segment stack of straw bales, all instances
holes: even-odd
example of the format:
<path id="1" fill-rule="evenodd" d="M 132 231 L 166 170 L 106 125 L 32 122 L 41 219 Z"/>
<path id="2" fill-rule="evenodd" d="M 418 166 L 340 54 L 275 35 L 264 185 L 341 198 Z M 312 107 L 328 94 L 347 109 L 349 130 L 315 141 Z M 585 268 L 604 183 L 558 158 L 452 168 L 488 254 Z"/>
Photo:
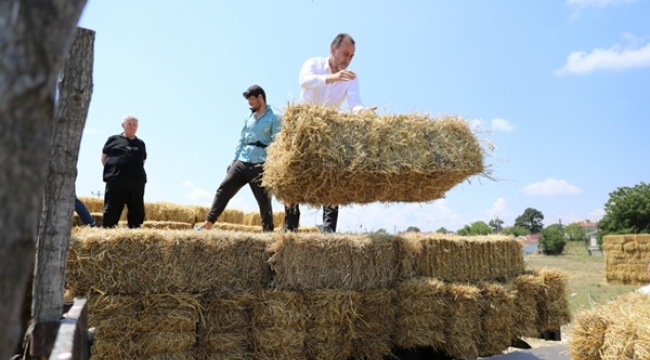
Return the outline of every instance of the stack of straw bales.
<path id="1" fill-rule="evenodd" d="M 145 203 L 145 219 L 142 228 L 167 229 L 171 230 L 178 229 L 192 229 L 196 224 L 204 222 L 209 211 L 209 207 L 188 205 L 186 206 L 163 202 L 156 203 Z M 226 209 L 217 220 L 214 227 L 224 230 L 255 232 L 262 232 L 260 212 L 245 212 L 235 209 Z M 78 198 L 85 204 L 98 226 L 102 225 L 103 209 L 103 199 L 87 197 Z M 273 213 L 275 228 L 279 230 L 284 224 L 285 213 L 282 211 Z M 126 218 L 127 211 L 125 207 L 118 226 L 125 227 L 127 223 Z M 315 226 L 299 228 L 299 232 L 318 232 Z M 83 226 L 76 212 L 73 219 L 73 226 Z"/>
<path id="2" fill-rule="evenodd" d="M 605 270 L 607 282 L 611 284 L 619 284 L 636 285 L 648 283 L 647 268 L 647 264 L 650 259 L 650 234 L 631 234 L 629 235 L 608 235 L 604 237 L 602 247 L 605 259 Z"/>
<path id="3" fill-rule="evenodd" d="M 87 296 L 90 300 L 91 326 L 109 327 L 97 333 L 94 356 L 99 359 L 113 358 L 118 347 L 122 358 L 164 356 L 149 349 L 165 349 L 171 358 L 232 359 L 258 358 L 263 359 L 382 359 L 394 349 L 427 346 L 459 358 L 485 356 L 503 352 L 515 336 L 536 336 L 540 331 L 556 329 L 570 321 L 566 296 L 567 274 L 552 270 L 525 271 L 522 244 L 512 237 L 496 236 L 485 237 L 364 235 L 293 233 L 284 234 L 246 233 L 215 230 L 211 232 L 119 229 L 109 230 L 82 228 L 73 234 L 66 277 L 70 296 Z M 178 323 L 160 321 L 160 315 L 179 319 Z M 120 335 L 111 327 L 119 326 Z M 105 314 L 113 314 L 117 322 Z"/>
<path id="4" fill-rule="evenodd" d="M 650 326 L 647 322 L 650 318 L 650 297 L 644 294 L 630 293 L 621 295 L 614 300 L 577 314 L 574 318 L 574 324 L 572 332 L 571 349 L 571 359 L 578 360 L 625 359 L 650 359 Z"/>
<path id="5" fill-rule="evenodd" d="M 384 202 L 427 202 L 441 198 L 450 189 L 470 176 L 484 173 L 484 151 L 464 120 L 454 117 L 431 118 L 426 115 L 413 114 L 380 116 L 371 112 L 352 114 L 339 112 L 334 108 L 317 105 L 289 105 L 283 116 L 283 130 L 269 147 L 263 183 L 277 198 L 287 204 L 298 203 L 315 205 Z"/>

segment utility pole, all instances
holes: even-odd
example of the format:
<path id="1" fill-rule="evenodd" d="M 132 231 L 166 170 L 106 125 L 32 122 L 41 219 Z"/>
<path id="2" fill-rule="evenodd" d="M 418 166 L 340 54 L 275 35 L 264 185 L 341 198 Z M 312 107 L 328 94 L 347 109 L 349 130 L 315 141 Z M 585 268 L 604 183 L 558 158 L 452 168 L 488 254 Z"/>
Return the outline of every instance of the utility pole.
<path id="1" fill-rule="evenodd" d="M 93 195 L 95 195 L 99 198 L 101 198 L 101 194 L 102 195 L 104 194 L 100 191 L 96 191 L 98 192 L 91 191 L 92 196 Z"/>

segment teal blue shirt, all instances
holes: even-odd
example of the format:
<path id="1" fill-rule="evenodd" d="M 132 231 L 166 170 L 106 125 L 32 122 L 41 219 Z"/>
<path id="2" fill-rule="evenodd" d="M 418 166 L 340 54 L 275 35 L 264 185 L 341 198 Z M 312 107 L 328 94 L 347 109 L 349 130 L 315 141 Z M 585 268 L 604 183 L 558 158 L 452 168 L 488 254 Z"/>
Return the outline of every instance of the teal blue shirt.
<path id="1" fill-rule="evenodd" d="M 251 163 L 263 163 L 266 159 L 267 153 L 265 148 L 249 144 L 259 142 L 269 146 L 281 129 L 281 118 L 276 111 L 267 105 L 267 109 L 261 117 L 257 118 L 256 113 L 251 113 L 245 120 L 244 126 L 241 133 L 241 137 L 236 149 L 234 159 Z"/>

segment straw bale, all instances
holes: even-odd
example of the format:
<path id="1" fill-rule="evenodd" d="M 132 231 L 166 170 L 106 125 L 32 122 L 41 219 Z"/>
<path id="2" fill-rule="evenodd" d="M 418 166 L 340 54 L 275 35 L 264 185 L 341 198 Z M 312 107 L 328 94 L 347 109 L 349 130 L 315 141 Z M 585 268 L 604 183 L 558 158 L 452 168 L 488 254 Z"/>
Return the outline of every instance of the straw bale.
<path id="1" fill-rule="evenodd" d="M 243 291 L 267 287 L 271 277 L 266 247 L 272 240 L 272 235 L 220 231 L 216 230 L 208 232 L 142 229 L 102 229 L 84 228 L 72 235 L 66 278 L 68 288 L 76 295 L 84 295 L 92 291 L 111 294 L 158 293 L 180 292 L 197 293 L 212 291 L 218 292 Z"/>
<path id="2" fill-rule="evenodd" d="M 650 317 L 650 303 L 648 295 L 632 293 L 622 295 L 611 301 L 594 307 L 576 314 L 574 324 L 571 345 L 571 353 L 572 359 L 646 359 L 650 357 L 650 327 L 647 322 Z"/>
<path id="3" fill-rule="evenodd" d="M 382 360 L 391 353 L 392 344 L 391 335 L 395 327 L 395 308 L 392 303 L 395 296 L 395 290 L 369 290 L 361 293 L 354 323 L 354 332 L 355 336 L 352 340 L 352 357 L 356 359 L 377 360 Z"/>
<path id="4" fill-rule="evenodd" d="M 178 352 L 159 354 L 152 355 L 148 356 L 145 356 L 141 359 L 146 360 L 195 360 L 196 358 L 193 351 L 185 351 L 183 352 Z"/>
<path id="5" fill-rule="evenodd" d="M 394 248 L 397 237 L 390 235 L 325 234 L 301 233 L 285 233 L 277 235 L 275 242 L 268 248 L 271 255 L 270 262 L 275 274 L 273 286 L 278 290 L 299 289 L 339 289 L 352 290 L 381 289 L 390 288 L 396 277 L 398 268 Z"/>
<path id="6" fill-rule="evenodd" d="M 256 296 L 257 300 L 253 304 L 251 314 L 251 329 L 253 353 L 253 359 L 305 359 L 305 340 L 307 333 L 306 326 L 308 314 L 306 305 L 301 292 L 275 291 L 257 291 Z"/>
<path id="7" fill-rule="evenodd" d="M 447 234 L 429 234 L 425 235 L 414 233 L 404 234 L 399 255 L 400 259 L 401 277 L 405 279 L 422 276 L 439 278 L 445 281 L 463 282 L 496 281 L 505 281 L 524 272 L 525 268 L 523 253 L 523 243 L 511 236 L 492 235 L 488 236 L 471 236 L 467 237 Z"/>
<path id="8" fill-rule="evenodd" d="M 514 306 L 515 292 L 501 284 L 495 283 L 485 283 L 478 285 L 481 292 L 480 302 L 481 310 L 481 331 L 479 345 L 479 356 L 484 357 L 500 354 L 510 346 L 511 342 L 514 337 L 513 332 L 515 325 L 514 319 L 518 309 Z"/>
<path id="9" fill-rule="evenodd" d="M 244 212 L 240 210 L 232 209 L 225 209 L 222 214 L 221 214 L 217 220 L 217 222 L 221 222 L 226 223 L 243 225 L 245 224 L 244 219 Z"/>
<path id="10" fill-rule="evenodd" d="M 255 226 L 261 226 L 261 217 L 259 212 L 248 212 L 244 214 L 244 225 Z M 275 228 L 281 228 L 284 224 L 285 214 L 284 210 L 280 212 L 273 212 L 273 222 Z"/>
<path id="11" fill-rule="evenodd" d="M 306 327 L 307 331 L 305 339 L 305 353 L 307 358 L 312 359 L 332 360 L 339 359 L 344 360 L 350 357 L 352 349 L 352 339 L 355 335 L 354 330 L 354 324 L 357 317 L 356 310 L 358 306 L 360 296 L 358 292 L 328 289 L 307 291 L 303 295 L 308 314 Z"/>
<path id="12" fill-rule="evenodd" d="M 163 221 L 187 223 L 193 224 L 196 220 L 196 212 L 191 208 L 186 206 L 165 202 L 156 202 L 152 203 L 148 202 L 145 205 L 145 221 Z"/>
<path id="13" fill-rule="evenodd" d="M 91 348 L 93 359 L 135 359 L 150 355 L 184 352 L 193 348 L 196 341 L 196 332 L 174 332 L 152 333 L 148 332 L 143 334 L 128 333 L 120 337 L 108 338 L 95 338 L 93 345 Z"/>
<path id="14" fill-rule="evenodd" d="M 440 280 L 429 278 L 419 278 L 405 281 L 399 284 L 396 289 L 395 309 L 396 313 L 396 324 L 394 334 L 394 343 L 398 346 L 404 348 L 413 348 L 423 346 L 431 346 L 439 350 L 444 344 L 446 339 L 445 328 L 451 304 L 446 301 L 446 285 Z"/>
<path id="15" fill-rule="evenodd" d="M 104 203 L 103 198 L 93 197 L 85 197 L 81 196 L 77 198 L 82 202 L 83 202 L 86 207 L 90 213 L 103 213 L 104 207 Z"/>
<path id="16" fill-rule="evenodd" d="M 568 293 L 568 284 L 569 274 L 563 271 L 555 269 L 537 269 L 534 273 L 543 280 L 545 285 L 544 290 L 543 297 L 538 298 L 538 321 L 537 328 L 541 331 L 554 330 L 558 329 L 563 325 L 570 323 L 571 319 L 571 314 L 569 310 Z"/>
<path id="17" fill-rule="evenodd" d="M 188 332 L 195 331 L 201 309 L 200 300 L 197 295 L 178 293 L 173 294 L 146 294 L 131 296 L 121 295 L 93 295 L 88 298 L 88 317 L 89 327 L 97 327 L 96 338 L 109 338 L 118 337 L 126 333 L 141 333 L 145 332 L 160 333 Z"/>
<path id="18" fill-rule="evenodd" d="M 251 350 L 249 346 L 249 336 L 247 332 L 231 332 L 227 333 L 212 333 L 203 335 L 198 337 L 198 342 L 196 352 L 198 359 L 219 359 L 238 360 L 253 359 Z"/>
<path id="19" fill-rule="evenodd" d="M 533 274 L 528 273 L 515 278 L 511 283 L 512 289 L 517 293 L 514 301 L 514 305 L 516 309 L 514 322 L 516 326 L 513 330 L 513 334 L 517 337 L 534 337 L 538 336 L 540 331 L 537 327 L 538 311 L 538 299 L 543 298 L 545 288 L 544 279 Z"/>
<path id="20" fill-rule="evenodd" d="M 215 332 L 220 333 L 225 333 L 239 331 L 247 331 L 251 325 L 251 320 L 250 316 L 252 304 L 256 299 L 254 295 L 250 293 L 237 293 L 219 294 L 212 293 L 204 295 L 203 302 L 205 308 L 204 313 L 204 322 L 201 332 L 211 333 Z"/>
<path id="21" fill-rule="evenodd" d="M 381 115 L 367 112 L 353 114 L 340 112 L 333 108 L 306 104 L 290 104 L 283 115 L 284 129 L 267 149 L 268 155 L 264 168 L 263 184 L 282 202 L 314 205 L 383 202 L 427 202 L 443 197 L 447 191 L 470 176 L 484 173 L 484 153 L 477 139 L 470 129 L 467 122 L 457 117 L 432 118 L 425 114 Z"/>
<path id="22" fill-rule="evenodd" d="M 453 357 L 462 358 L 476 358 L 479 354 L 479 350 L 478 346 L 481 339 L 481 314 L 480 297 L 481 293 L 479 288 L 473 285 L 467 285 L 451 283 L 447 285 L 444 294 L 444 301 L 448 304 L 447 308 L 447 321 L 444 327 L 446 340 L 439 348 L 445 353 Z"/>

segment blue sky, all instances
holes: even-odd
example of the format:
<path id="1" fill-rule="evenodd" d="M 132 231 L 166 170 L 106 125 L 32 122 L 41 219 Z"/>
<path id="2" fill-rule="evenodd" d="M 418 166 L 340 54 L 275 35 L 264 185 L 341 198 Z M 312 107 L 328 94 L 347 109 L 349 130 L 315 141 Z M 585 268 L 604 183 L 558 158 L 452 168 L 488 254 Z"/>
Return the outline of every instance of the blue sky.
<path id="1" fill-rule="evenodd" d="M 140 119 L 139 137 L 146 141 L 148 152 L 145 201 L 161 201 L 208 206 L 232 158 L 248 108 L 241 94 L 252 83 L 265 88 L 269 104 L 281 109 L 298 97 L 298 72 L 306 58 L 328 55 L 330 42 L 338 32 L 349 32 L 357 42 L 355 57 L 349 68 L 358 74 L 363 103 L 378 106 L 380 113 L 426 112 L 435 115 L 459 115 L 476 127 L 478 138 L 492 142 L 498 149 L 487 160 L 497 181 L 475 177 L 448 192 L 446 198 L 425 204 L 374 204 L 341 208 L 339 231 L 403 230 L 412 225 L 429 232 L 442 227 L 455 231 L 470 223 L 500 217 L 508 226 L 530 206 L 543 212 L 547 224 L 601 219 L 609 193 L 618 188 L 650 181 L 650 151 L 645 147 L 650 140 L 650 0 L 538 0 L 372 1 L 368 0 L 134 1 L 88 1 L 79 25 L 96 31 L 94 67 L 94 91 L 79 156 L 77 190 L 80 197 L 103 191 L 101 149 L 108 135 L 120 133 L 122 116 L 131 113 Z M 228 206 L 245 211 L 258 210 L 250 190 L 244 187 Z M 321 224 L 321 212 L 303 207 L 302 225 Z M 274 211 L 282 210 L 282 205 L 274 201 Z"/>

